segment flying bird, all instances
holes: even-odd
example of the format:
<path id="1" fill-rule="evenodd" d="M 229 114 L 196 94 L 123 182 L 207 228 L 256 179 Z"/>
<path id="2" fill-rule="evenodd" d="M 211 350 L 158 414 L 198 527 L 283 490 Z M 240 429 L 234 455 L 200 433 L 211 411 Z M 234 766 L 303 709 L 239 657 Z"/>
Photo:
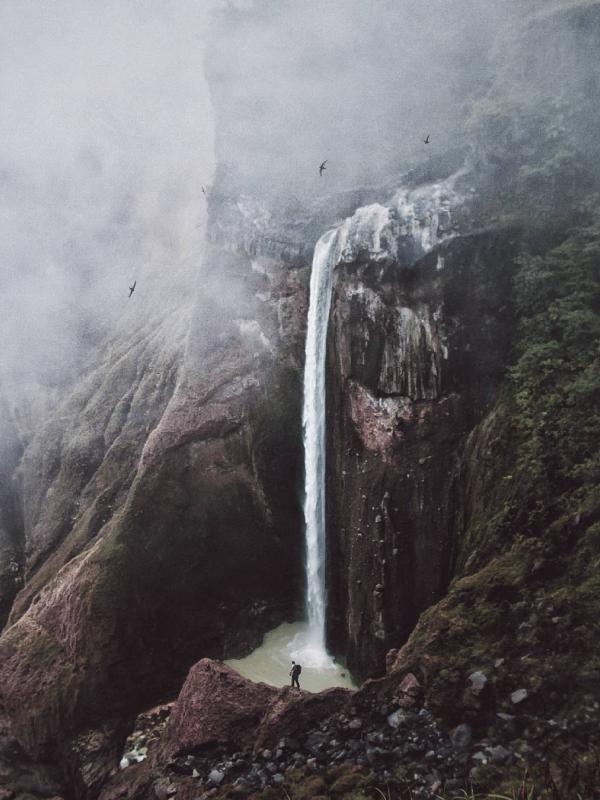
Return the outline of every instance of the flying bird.
<path id="1" fill-rule="evenodd" d="M 137 281 L 135 280 L 133 285 L 131 286 L 129 286 L 129 295 L 128 297 L 130 298 L 134 292 L 136 287 Z"/>
<path id="2" fill-rule="evenodd" d="M 320 177 L 323 173 L 326 169 L 325 165 L 327 162 L 327 160 L 326 160 L 322 162 L 319 168 Z"/>
<path id="3" fill-rule="evenodd" d="M 430 136 L 428 133 L 424 141 L 425 144 L 429 144 L 430 142 Z"/>
<path id="4" fill-rule="evenodd" d="M 206 189 L 204 185 L 201 186 L 202 193 L 206 196 L 207 194 Z"/>

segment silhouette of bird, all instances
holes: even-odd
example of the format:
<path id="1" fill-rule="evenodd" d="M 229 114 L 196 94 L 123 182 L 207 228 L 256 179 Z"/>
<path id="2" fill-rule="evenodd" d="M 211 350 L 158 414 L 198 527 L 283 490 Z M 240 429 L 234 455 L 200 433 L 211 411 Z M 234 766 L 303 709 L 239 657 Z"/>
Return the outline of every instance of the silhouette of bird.
<path id="1" fill-rule="evenodd" d="M 129 286 L 129 295 L 128 297 L 130 298 L 134 292 L 136 287 L 137 281 L 134 281 L 134 284 L 131 286 Z"/>
<path id="2" fill-rule="evenodd" d="M 327 162 L 327 160 L 326 160 L 322 162 L 319 168 L 320 177 L 323 173 L 326 169 L 325 165 Z"/>
<path id="3" fill-rule="evenodd" d="M 425 144 L 429 144 L 430 142 L 430 136 L 428 133 L 424 141 Z"/>
<path id="4" fill-rule="evenodd" d="M 204 185 L 201 186 L 202 193 L 206 196 L 207 194 L 206 189 Z"/>

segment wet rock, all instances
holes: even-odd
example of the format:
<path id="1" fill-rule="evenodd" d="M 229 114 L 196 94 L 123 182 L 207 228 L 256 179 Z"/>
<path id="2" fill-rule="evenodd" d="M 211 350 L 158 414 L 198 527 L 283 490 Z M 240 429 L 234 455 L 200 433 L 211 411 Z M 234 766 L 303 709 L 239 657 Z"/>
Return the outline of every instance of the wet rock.
<path id="1" fill-rule="evenodd" d="M 508 762 L 512 757 L 512 753 L 507 749 L 500 745 L 499 745 L 488 748 L 488 752 L 492 761 L 496 763 L 502 764 Z"/>
<path id="2" fill-rule="evenodd" d="M 479 696 L 482 692 L 486 686 L 488 679 L 484 673 L 480 671 L 476 671 L 471 674 L 468 679 L 470 682 L 470 690 L 475 696 Z"/>
<path id="3" fill-rule="evenodd" d="M 406 713 L 403 709 L 399 709 L 387 716 L 387 722 L 390 727 L 394 729 L 398 728 L 406 721 L 407 717 Z"/>
<path id="4" fill-rule="evenodd" d="M 468 749 L 472 741 L 472 729 L 468 724 L 462 723 L 453 729 L 450 734 L 450 738 L 453 748 L 458 751 L 464 751 Z"/>
<path id="5" fill-rule="evenodd" d="M 153 789 L 156 800 L 168 800 L 176 794 L 177 790 L 176 786 L 167 778 L 162 778 L 155 781 L 153 785 Z"/>
<path id="6" fill-rule="evenodd" d="M 406 708 L 414 706 L 416 703 L 421 691 L 421 687 L 419 681 L 413 673 L 408 673 L 401 682 L 398 688 L 398 704 L 402 707 Z"/>
<path id="7" fill-rule="evenodd" d="M 524 701 L 528 696 L 528 692 L 525 688 L 521 688 L 511 693 L 510 698 L 511 702 L 516 705 Z"/>

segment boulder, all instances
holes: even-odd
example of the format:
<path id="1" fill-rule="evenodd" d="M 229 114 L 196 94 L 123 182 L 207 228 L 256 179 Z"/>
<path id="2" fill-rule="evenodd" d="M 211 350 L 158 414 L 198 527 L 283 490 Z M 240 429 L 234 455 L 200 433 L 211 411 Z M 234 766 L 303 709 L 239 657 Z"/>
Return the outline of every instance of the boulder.
<path id="1" fill-rule="evenodd" d="M 256 732 L 269 705 L 274 702 L 279 693 L 278 689 L 262 683 L 253 683 L 222 663 L 208 659 L 202 659 L 192 667 L 176 702 L 173 707 L 160 750 L 162 759 L 167 759 L 189 751 L 213 745 L 223 745 L 241 749 L 249 748 L 256 739 Z"/>
<path id="2" fill-rule="evenodd" d="M 413 673 L 408 673 L 401 682 L 398 688 L 398 702 L 400 706 L 404 708 L 414 706 L 421 692 L 421 687 L 419 681 Z"/>
<path id="3" fill-rule="evenodd" d="M 467 750 L 471 743 L 472 739 L 472 731 L 470 726 L 464 723 L 462 723 L 453 729 L 450 734 L 451 743 L 454 749 L 459 751 L 463 751 Z"/>
<path id="4" fill-rule="evenodd" d="M 159 752 L 158 758 L 161 762 L 188 752 L 217 745 L 242 750 L 252 748 L 263 756 L 277 747 L 278 742 L 297 738 L 342 708 L 354 694 L 350 690 L 335 688 L 316 694 L 311 694 L 286 687 L 280 689 L 263 683 L 254 683 L 222 663 L 208 659 L 203 659 L 192 667 L 171 713 Z M 326 740 L 327 734 L 318 734 Z"/>

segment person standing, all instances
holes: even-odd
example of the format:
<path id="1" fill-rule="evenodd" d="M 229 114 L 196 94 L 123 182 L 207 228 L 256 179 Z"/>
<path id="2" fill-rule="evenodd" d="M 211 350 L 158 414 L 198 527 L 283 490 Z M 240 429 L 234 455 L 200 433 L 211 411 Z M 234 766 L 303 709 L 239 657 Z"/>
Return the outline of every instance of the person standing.
<path id="1" fill-rule="evenodd" d="M 300 689 L 299 682 L 299 677 L 301 673 L 302 668 L 300 664 L 296 664 L 296 662 L 292 660 L 292 667 L 290 671 L 291 681 L 291 686 Z"/>

